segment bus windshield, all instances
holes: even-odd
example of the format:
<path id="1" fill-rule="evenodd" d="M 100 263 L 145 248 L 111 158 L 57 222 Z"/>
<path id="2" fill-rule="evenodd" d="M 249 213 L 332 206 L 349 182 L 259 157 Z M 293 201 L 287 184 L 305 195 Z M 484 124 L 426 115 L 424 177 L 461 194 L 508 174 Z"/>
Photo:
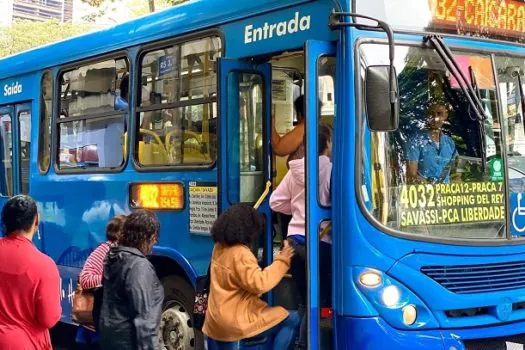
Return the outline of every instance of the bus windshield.
<path id="1" fill-rule="evenodd" d="M 408 234 L 465 239 L 505 239 L 504 183 L 505 179 L 502 153 L 504 149 L 499 119 L 495 78 L 490 55 L 453 51 L 454 58 L 469 83 L 476 88 L 476 93 L 482 101 L 485 117 L 481 123 L 457 80 L 434 50 L 429 48 L 398 45 L 396 49 L 395 64 L 399 82 L 400 110 L 400 127 L 394 132 L 370 132 L 366 125 L 366 117 L 363 123 L 363 197 L 367 208 L 373 217 L 388 228 Z M 363 79 L 367 66 L 388 63 L 388 49 L 386 45 L 365 43 L 360 46 L 361 70 Z"/>

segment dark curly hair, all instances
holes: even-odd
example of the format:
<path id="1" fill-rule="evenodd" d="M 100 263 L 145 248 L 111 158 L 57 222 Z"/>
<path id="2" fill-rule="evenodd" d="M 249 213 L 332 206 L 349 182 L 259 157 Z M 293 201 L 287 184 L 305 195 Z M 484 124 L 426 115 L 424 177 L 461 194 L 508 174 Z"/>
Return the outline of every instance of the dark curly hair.
<path id="1" fill-rule="evenodd" d="M 121 235 L 124 223 L 126 220 L 126 216 L 124 215 L 119 215 L 114 217 L 108 222 L 108 223 L 106 227 L 106 236 L 108 241 L 114 242 L 119 240 Z"/>
<path id="2" fill-rule="evenodd" d="M 146 210 L 138 210 L 128 215 L 124 223 L 122 231 L 122 235 L 119 242 L 121 245 L 136 248 L 142 251 L 149 243 L 158 238 L 160 231 L 160 224 L 156 216 L 153 212 Z"/>
<path id="3" fill-rule="evenodd" d="M 212 227 L 211 232 L 212 238 L 215 243 L 220 243 L 228 246 L 232 246 L 240 244 L 251 246 L 255 241 L 264 227 L 264 217 L 252 207 L 244 204 L 237 204 L 229 208 L 220 215 Z"/>
<path id="4" fill-rule="evenodd" d="M 7 201 L 2 210 L 1 217 L 4 229 L 6 234 L 10 234 L 17 231 L 28 231 L 31 229 L 38 214 L 36 202 L 30 197 L 26 195 L 17 195 Z"/>

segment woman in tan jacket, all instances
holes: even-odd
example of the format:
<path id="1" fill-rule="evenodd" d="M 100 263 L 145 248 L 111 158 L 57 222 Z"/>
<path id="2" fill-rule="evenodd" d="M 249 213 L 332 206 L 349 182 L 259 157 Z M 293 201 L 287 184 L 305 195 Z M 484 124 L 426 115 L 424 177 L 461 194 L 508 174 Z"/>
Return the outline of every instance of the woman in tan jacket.
<path id="1" fill-rule="evenodd" d="M 249 248 L 258 237 L 264 226 L 263 216 L 250 206 L 240 204 L 231 207 L 220 216 L 213 226 L 211 231 L 215 246 L 212 255 L 210 273 L 210 290 L 207 309 L 203 331 L 205 335 L 216 341 L 218 346 L 230 346 L 232 342 L 256 336 L 263 336 L 274 337 L 273 344 L 273 349 L 285 350 L 289 349 L 295 338 L 299 326 L 300 318 L 296 311 L 289 312 L 281 307 L 269 307 L 260 297 L 278 284 L 289 269 L 294 250 L 286 242 L 283 249 L 272 264 L 263 270 L 259 266 L 257 260 Z"/>

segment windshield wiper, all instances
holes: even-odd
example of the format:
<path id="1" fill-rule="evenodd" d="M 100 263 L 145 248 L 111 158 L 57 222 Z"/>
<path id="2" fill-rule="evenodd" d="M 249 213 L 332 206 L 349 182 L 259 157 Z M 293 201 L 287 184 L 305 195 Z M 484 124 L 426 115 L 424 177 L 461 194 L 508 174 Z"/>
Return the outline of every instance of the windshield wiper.
<path id="1" fill-rule="evenodd" d="M 482 170 L 485 171 L 486 159 L 486 155 L 485 134 L 485 126 L 484 120 L 479 122 L 479 132 L 480 150 L 482 158 Z M 472 66 L 469 64 L 469 71 L 470 79 L 472 83 L 472 86 L 475 92 L 477 98 L 481 103 L 481 94 L 477 84 L 477 80 Z"/>
<path id="2" fill-rule="evenodd" d="M 445 65 L 457 81 L 460 88 L 465 95 L 476 116 L 475 120 L 478 122 L 480 138 L 480 149 L 482 161 L 482 170 L 484 173 L 486 166 L 485 139 L 484 132 L 485 111 L 480 96 L 478 96 L 462 71 L 450 50 L 443 41 L 442 38 L 436 35 L 429 35 L 424 38 L 424 43 L 430 43 L 445 64 Z"/>
<path id="3" fill-rule="evenodd" d="M 522 80 L 521 75 L 520 68 L 516 66 L 512 66 L 507 68 L 506 71 L 512 78 L 517 78 L 518 82 L 518 87 L 520 96 L 521 104 L 521 113 L 522 117 L 521 119 L 524 126 L 524 134 L 525 132 L 525 96 L 523 88 Z"/>

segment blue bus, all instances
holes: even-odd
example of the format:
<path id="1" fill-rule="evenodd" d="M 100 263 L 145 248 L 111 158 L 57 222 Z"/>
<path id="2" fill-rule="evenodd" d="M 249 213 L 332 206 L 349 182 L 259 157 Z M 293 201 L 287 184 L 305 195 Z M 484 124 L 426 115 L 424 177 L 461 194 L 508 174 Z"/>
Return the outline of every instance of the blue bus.
<path id="1" fill-rule="evenodd" d="M 292 130 L 297 122 L 293 104 L 298 96 L 305 95 L 306 222 L 308 293 L 307 312 L 309 349 L 513 349 L 525 345 L 525 130 L 525 95 L 523 90 L 525 63 L 525 2 L 513 0 L 333 0 L 193 0 L 143 18 L 39 48 L 0 60 L 0 203 L 15 194 L 28 193 L 38 201 L 41 223 L 33 244 L 55 260 L 61 273 L 62 322 L 71 323 L 71 305 L 78 275 L 87 256 L 104 238 L 104 226 L 111 217 L 140 208 L 155 210 L 161 222 L 161 235 L 151 257 L 166 293 L 161 325 L 162 345 L 165 349 L 203 348 L 203 335 L 192 328 L 191 313 L 196 279 L 206 273 L 213 245 L 209 230 L 218 214 L 235 203 L 256 203 L 269 182 L 274 190 L 287 171 L 286 157 L 273 156 L 270 142 L 273 114 L 278 134 Z M 331 207 L 321 206 L 318 200 L 317 130 L 320 122 L 333 126 Z M 269 265 L 283 238 L 284 216 L 271 212 L 267 195 L 259 208 L 268 222 L 254 251 L 263 267 Z M 332 247 L 332 309 L 323 309 L 319 299 L 319 226 L 330 220 Z M 297 307 L 294 286 L 289 277 L 265 297 L 270 304 Z M 265 346 L 269 340 L 262 339 L 249 345 Z"/>

